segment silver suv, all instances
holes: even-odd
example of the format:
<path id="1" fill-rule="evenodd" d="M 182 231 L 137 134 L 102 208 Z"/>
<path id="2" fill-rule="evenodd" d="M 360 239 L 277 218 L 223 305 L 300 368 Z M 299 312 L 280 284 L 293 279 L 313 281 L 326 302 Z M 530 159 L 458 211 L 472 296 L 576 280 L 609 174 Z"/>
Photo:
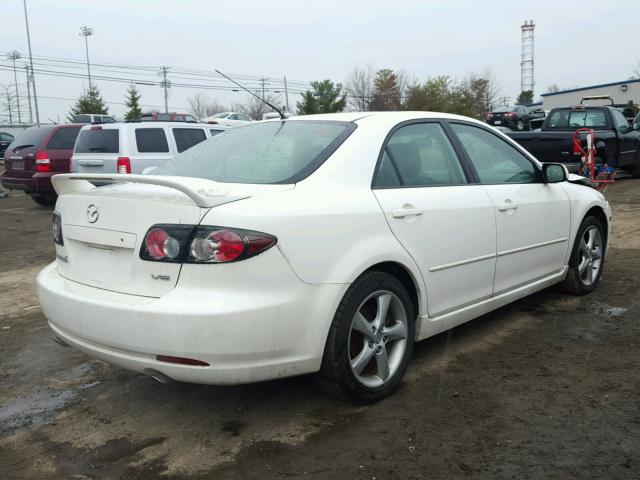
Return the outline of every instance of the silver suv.
<path id="1" fill-rule="evenodd" d="M 117 123 L 83 126 L 78 136 L 71 161 L 71 173 L 142 173 L 145 169 L 159 165 L 171 159 L 177 154 L 230 128 L 226 126 L 181 122 L 145 122 Z"/>

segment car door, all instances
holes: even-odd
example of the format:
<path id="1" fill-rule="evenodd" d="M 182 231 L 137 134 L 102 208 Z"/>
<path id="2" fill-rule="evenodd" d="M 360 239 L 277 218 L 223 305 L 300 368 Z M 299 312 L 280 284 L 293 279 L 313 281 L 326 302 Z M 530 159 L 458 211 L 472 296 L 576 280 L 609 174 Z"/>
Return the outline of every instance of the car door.
<path id="1" fill-rule="evenodd" d="M 610 109 L 615 130 L 619 139 L 618 148 L 618 166 L 622 168 L 629 167 L 634 167 L 636 164 L 636 159 L 638 155 L 638 145 L 640 137 L 637 131 L 632 130 L 623 114 L 619 111 L 615 109 Z"/>
<path id="2" fill-rule="evenodd" d="M 564 260 L 569 246 L 570 226 L 570 208 L 568 198 L 561 184 L 543 184 L 538 166 L 517 148 L 498 135 L 485 128 L 474 124 L 451 122 L 451 126 L 462 146 L 478 180 L 491 199 L 496 216 L 497 238 L 497 253 L 495 277 L 493 290 L 496 295 L 559 271 L 564 267 Z"/>
<path id="3" fill-rule="evenodd" d="M 373 181 L 373 191 L 383 210 L 389 226 L 397 239 L 419 265 L 426 287 L 428 302 L 428 314 L 433 317 L 490 297 L 495 268 L 496 240 L 495 216 L 492 203 L 481 185 L 469 184 L 468 174 L 450 141 L 443 124 L 437 121 L 425 121 L 416 123 L 402 124 L 391 134 L 383 148 Z"/>

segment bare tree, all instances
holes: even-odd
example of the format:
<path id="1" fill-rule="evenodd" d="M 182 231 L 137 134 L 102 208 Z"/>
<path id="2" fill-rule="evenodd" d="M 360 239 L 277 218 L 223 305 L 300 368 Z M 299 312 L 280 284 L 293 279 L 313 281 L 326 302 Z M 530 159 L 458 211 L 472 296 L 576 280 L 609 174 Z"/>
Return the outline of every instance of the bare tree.
<path id="1" fill-rule="evenodd" d="M 9 123 L 13 123 L 13 113 L 16 106 L 16 98 L 11 86 L 4 85 L 0 85 L 1 92 L 0 93 L 0 104 L 2 107 L 2 109 L 8 112 Z"/>
<path id="2" fill-rule="evenodd" d="M 202 119 L 225 110 L 224 106 L 213 99 L 208 98 L 207 96 L 201 93 L 197 93 L 192 97 L 188 99 L 189 105 L 189 112 L 198 118 Z"/>
<path id="3" fill-rule="evenodd" d="M 347 94 L 347 98 L 348 110 L 355 111 L 367 111 L 374 95 L 374 84 L 376 72 L 372 65 L 368 65 L 364 67 L 355 67 L 348 76 L 344 84 L 344 89 Z"/>
<path id="4" fill-rule="evenodd" d="M 637 62 L 635 66 L 633 68 L 633 73 L 631 77 L 631 79 L 640 79 L 640 62 Z"/>
<path id="5" fill-rule="evenodd" d="M 250 96 L 245 104 L 241 106 L 237 105 L 241 113 L 244 113 L 254 120 L 261 120 L 263 115 L 274 110 L 261 100 L 253 96 Z M 283 103 L 280 95 L 266 94 L 264 98 L 266 101 L 281 109 L 283 108 Z"/>
<path id="6" fill-rule="evenodd" d="M 560 88 L 556 83 L 552 84 L 546 89 L 545 93 L 557 93 L 560 89 Z"/>

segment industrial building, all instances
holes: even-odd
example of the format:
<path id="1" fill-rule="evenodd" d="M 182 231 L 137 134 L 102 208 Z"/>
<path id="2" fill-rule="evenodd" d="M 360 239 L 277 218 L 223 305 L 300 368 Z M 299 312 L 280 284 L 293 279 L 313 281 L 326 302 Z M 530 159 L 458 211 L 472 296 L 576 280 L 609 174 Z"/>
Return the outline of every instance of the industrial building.
<path id="1" fill-rule="evenodd" d="M 635 105 L 640 104 L 640 79 L 631 79 L 620 81 L 577 88 L 567 89 L 552 93 L 545 93 L 541 95 L 543 107 L 546 111 L 553 108 L 579 105 L 581 98 L 591 96 L 610 96 L 616 105 L 621 105 L 631 103 Z M 606 102 L 598 101 L 598 105 L 606 104 Z"/>

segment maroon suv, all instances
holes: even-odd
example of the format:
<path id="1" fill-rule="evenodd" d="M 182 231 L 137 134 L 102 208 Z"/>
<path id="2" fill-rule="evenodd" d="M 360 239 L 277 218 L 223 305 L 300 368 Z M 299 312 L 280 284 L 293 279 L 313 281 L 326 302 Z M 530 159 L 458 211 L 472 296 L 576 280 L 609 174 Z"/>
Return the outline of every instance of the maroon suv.
<path id="1" fill-rule="evenodd" d="M 17 135 L 5 152 L 5 171 L 0 177 L 0 182 L 4 188 L 11 190 L 21 190 L 30 195 L 34 201 L 40 205 L 49 206 L 55 203 L 57 196 L 51 182 L 51 177 L 56 174 L 70 172 L 70 161 L 77 136 L 82 125 L 76 124 L 61 124 L 28 128 Z"/>

